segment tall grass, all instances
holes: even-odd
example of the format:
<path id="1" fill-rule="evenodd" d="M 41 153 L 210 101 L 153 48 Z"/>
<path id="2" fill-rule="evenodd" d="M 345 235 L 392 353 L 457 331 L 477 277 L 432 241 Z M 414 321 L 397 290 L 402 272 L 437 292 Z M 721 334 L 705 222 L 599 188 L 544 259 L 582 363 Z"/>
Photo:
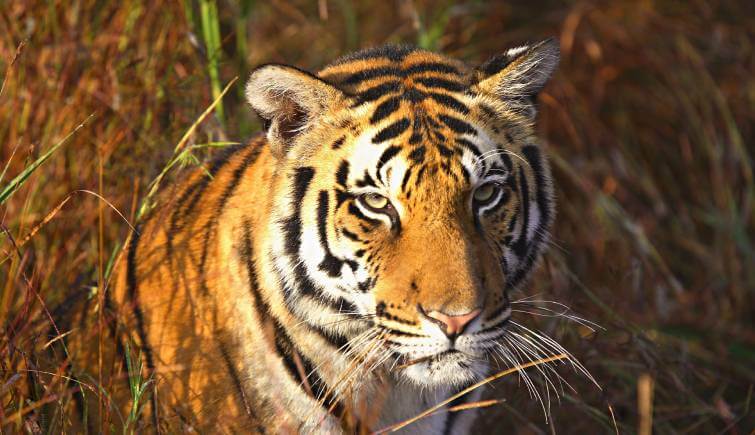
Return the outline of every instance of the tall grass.
<path id="1" fill-rule="evenodd" d="M 117 385 L 99 381 L 112 369 L 105 359 L 94 368 L 72 366 L 65 343 L 79 336 L 108 345 L 103 329 L 83 330 L 57 316 L 56 307 L 75 293 L 89 299 L 89 316 L 109 315 L 101 303 L 117 253 L 133 222 L 151 206 L 157 189 L 173 181 L 182 165 L 202 165 L 217 147 L 243 140 L 259 126 L 244 103 L 240 83 L 224 88 L 235 77 L 245 78 L 254 64 L 284 62 L 314 70 L 353 48 L 389 42 L 413 43 L 476 63 L 510 46 L 554 35 L 560 39 L 563 59 L 560 71 L 540 97 L 540 128 L 553 161 L 559 212 L 552 245 L 532 282 L 515 299 L 535 295 L 526 309 L 541 314 L 557 300 L 606 328 L 595 333 L 555 317 L 520 313 L 521 321 L 548 333 L 584 362 L 603 387 L 602 393 L 577 376 L 561 373 L 577 390 L 565 392 L 546 426 L 540 408 L 516 382 L 504 382 L 491 391 L 490 399 L 506 401 L 482 410 L 478 429 L 501 434 L 515 431 L 576 433 L 631 432 L 680 433 L 745 433 L 755 427 L 752 398 L 755 381 L 755 295 L 755 193 L 752 168 L 755 113 L 755 25 L 747 2 L 498 2 L 289 0 L 272 2 L 201 0 L 162 4 L 133 0 L 117 2 L 0 1 L 0 154 L 3 169 L 0 179 L 0 328 L 0 429 L 11 432 L 54 433 L 69 430 L 78 408 L 73 397 L 80 392 L 94 399 L 107 417 L 100 431 L 136 433 L 152 425 L 139 414 L 155 383 L 141 370 L 137 350 L 123 375 L 133 401 L 125 405 L 109 399 Z"/>

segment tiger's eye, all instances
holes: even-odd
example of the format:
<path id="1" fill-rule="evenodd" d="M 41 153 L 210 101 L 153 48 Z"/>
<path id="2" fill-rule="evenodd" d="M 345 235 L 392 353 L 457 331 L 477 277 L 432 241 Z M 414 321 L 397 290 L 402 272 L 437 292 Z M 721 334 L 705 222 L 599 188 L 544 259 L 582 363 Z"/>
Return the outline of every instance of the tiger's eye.
<path id="1" fill-rule="evenodd" d="M 387 198 L 379 194 L 375 193 L 368 193 L 364 195 L 363 194 L 362 198 L 365 204 L 371 208 L 378 210 L 383 209 L 389 205 L 389 202 Z"/>
<path id="2" fill-rule="evenodd" d="M 485 183 L 477 188 L 473 195 L 475 203 L 482 204 L 489 202 L 495 195 L 499 191 L 499 186 L 493 183 Z"/>

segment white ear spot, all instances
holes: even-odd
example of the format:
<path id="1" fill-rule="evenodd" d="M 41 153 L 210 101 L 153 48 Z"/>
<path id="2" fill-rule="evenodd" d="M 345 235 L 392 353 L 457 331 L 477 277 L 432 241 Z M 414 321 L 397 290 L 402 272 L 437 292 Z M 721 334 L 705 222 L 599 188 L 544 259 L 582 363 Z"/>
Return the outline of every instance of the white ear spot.
<path id="1" fill-rule="evenodd" d="M 516 47 L 508 49 L 506 52 L 506 56 L 513 58 L 517 56 L 526 51 L 526 50 L 530 47 L 525 45 L 525 46 Z"/>

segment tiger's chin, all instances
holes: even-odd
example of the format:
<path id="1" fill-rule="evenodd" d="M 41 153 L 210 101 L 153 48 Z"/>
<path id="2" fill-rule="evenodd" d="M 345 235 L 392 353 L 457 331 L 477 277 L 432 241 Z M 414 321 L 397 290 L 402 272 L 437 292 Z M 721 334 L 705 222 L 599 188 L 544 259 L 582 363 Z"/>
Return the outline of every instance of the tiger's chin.
<path id="1" fill-rule="evenodd" d="M 401 370 L 403 376 L 414 384 L 423 388 L 433 389 L 438 388 L 456 388 L 465 387 L 475 382 L 482 380 L 489 368 L 488 364 L 480 358 L 455 350 L 448 350 L 428 357 Z"/>

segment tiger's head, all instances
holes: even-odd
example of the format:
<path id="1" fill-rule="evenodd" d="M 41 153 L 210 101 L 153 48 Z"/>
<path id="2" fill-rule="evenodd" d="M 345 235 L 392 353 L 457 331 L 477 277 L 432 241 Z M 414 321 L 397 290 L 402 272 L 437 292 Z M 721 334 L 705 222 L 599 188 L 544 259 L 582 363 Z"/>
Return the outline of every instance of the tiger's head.
<path id="1" fill-rule="evenodd" d="M 339 60 L 314 75 L 285 65 L 264 65 L 253 72 L 247 87 L 247 100 L 265 122 L 268 141 L 276 158 L 275 181 L 269 192 L 274 198 L 268 230 L 277 236 L 266 255 L 271 259 L 289 309 L 305 323 L 354 346 L 365 330 L 378 332 L 387 361 L 395 361 L 401 376 L 425 387 L 464 385 L 479 378 L 487 369 L 487 357 L 503 336 L 511 311 L 507 293 L 527 276 L 544 245 L 554 214 L 549 167 L 534 133 L 535 98 L 557 66 L 559 53 L 557 42 L 548 40 L 535 45 L 511 49 L 476 68 L 437 54 L 412 48 L 391 46 L 362 51 Z"/>

